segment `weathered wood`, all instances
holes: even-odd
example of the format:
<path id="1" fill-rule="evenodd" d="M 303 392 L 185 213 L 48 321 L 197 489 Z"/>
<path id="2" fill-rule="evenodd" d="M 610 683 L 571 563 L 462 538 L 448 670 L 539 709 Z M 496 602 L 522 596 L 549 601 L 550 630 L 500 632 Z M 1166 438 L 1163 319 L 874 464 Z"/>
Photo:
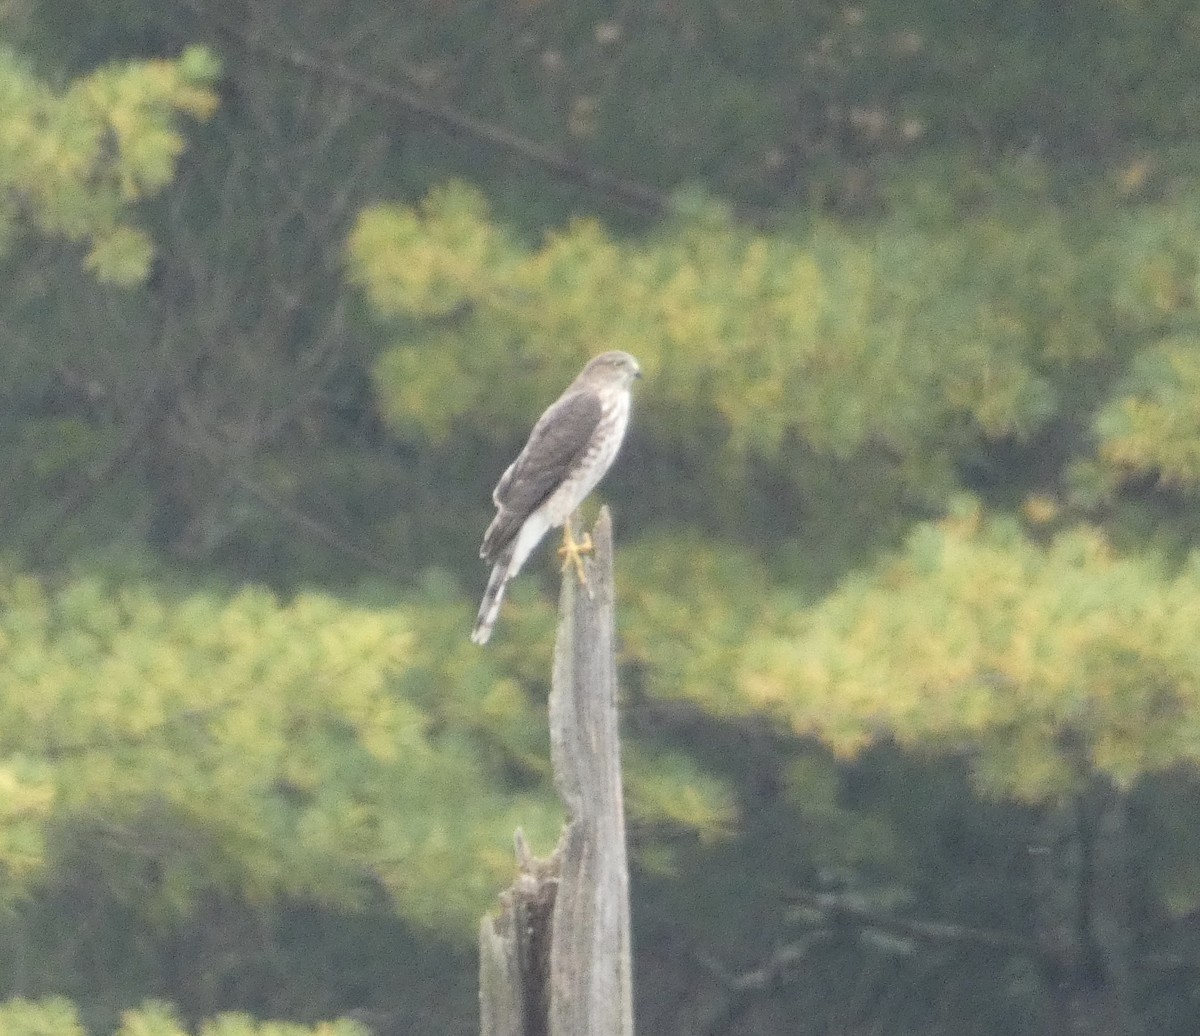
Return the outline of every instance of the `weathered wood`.
<path id="1" fill-rule="evenodd" d="M 484 919 L 480 932 L 482 1036 L 633 1036 L 630 912 L 619 742 L 615 651 L 612 535 L 610 513 L 604 508 L 592 533 L 594 553 L 586 562 L 587 586 L 580 588 L 570 568 L 564 575 L 549 708 L 552 758 L 556 784 L 569 818 L 554 855 L 547 862 L 532 859 L 518 831 L 518 879 L 501 898 L 501 916 Z"/>
<path id="2" fill-rule="evenodd" d="M 548 1036 L 550 964 L 549 957 L 553 912 L 558 883 L 558 851 L 546 861 L 533 858 L 522 831 L 518 829 L 515 835 L 518 875 L 512 886 L 501 895 L 501 913 L 497 916 L 483 918 L 480 931 L 480 988 L 482 1036 Z"/>
<path id="3" fill-rule="evenodd" d="M 498 917 L 484 916 L 480 926 L 480 995 L 482 1036 L 526 1036 L 525 1013 L 525 998 L 517 951 L 518 925 L 515 913 L 506 902 Z"/>
<path id="4" fill-rule="evenodd" d="M 581 589 L 569 573 L 564 580 L 549 706 L 552 756 L 556 784 L 570 818 L 559 847 L 560 875 L 553 920 L 550 996 L 550 1036 L 633 1036 L 629 892 L 619 740 L 614 621 L 613 559 L 611 517 L 605 507 L 593 531 L 594 554 L 587 566 L 588 586 Z"/>

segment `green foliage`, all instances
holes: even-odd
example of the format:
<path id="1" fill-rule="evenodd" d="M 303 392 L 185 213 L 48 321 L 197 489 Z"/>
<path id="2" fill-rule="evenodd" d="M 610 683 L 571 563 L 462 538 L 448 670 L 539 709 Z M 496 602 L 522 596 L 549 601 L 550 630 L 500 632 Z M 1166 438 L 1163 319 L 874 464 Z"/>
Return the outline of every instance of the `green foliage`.
<path id="1" fill-rule="evenodd" d="M 84 1036 L 85 1032 L 78 1020 L 75 1008 L 69 1001 L 56 998 L 39 1002 L 16 999 L 0 1005 L 0 1022 L 5 1032 L 17 1036 Z"/>
<path id="2" fill-rule="evenodd" d="M 461 945 L 511 869 L 510 833 L 519 823 L 543 851 L 557 836 L 542 713 L 554 622 L 548 566 L 530 563 L 486 653 L 466 644 L 488 490 L 539 411 L 590 354 L 620 345 L 647 368 L 627 451 L 603 490 L 615 504 L 626 698 L 628 795 L 645 917 L 668 914 L 646 989 L 708 946 L 716 959 L 756 961 L 795 938 L 780 891 L 829 883 L 880 907 L 987 924 L 1057 946 L 1058 930 L 1034 931 L 1029 861 L 1038 811 L 1107 776 L 1137 805 L 1147 914 L 1173 924 L 1195 906 L 1196 566 L 1172 567 L 1200 538 L 1188 507 L 1197 481 L 1197 19 L 1167 0 L 998 5 L 729 3 L 381 5 L 368 0 L 175 5 L 37 0 L 7 8 L 40 72 L 0 56 L 0 275 L 4 276 L 3 541 L 19 557 L 0 582 L 0 931 L 12 989 L 69 990 L 97 1032 L 147 992 L 167 991 L 190 1019 L 233 1004 L 308 1019 L 339 997 L 387 998 L 419 969 L 414 946 Z M 578 185 L 595 168 L 676 192 L 663 220 L 639 225 Z M 992 960 L 955 986 L 910 945 L 922 981 L 988 998 L 997 1031 L 1036 1015 L 1033 979 L 1007 1004 Z M 494 134 L 443 138 L 353 84 L 391 85 L 490 124 Z M 846 1004 L 850 954 L 808 960 L 812 998 Z M 522 152 L 492 147 L 512 132 L 562 156 L 581 177 L 553 183 Z M 105 574 L 96 557 L 149 543 L 181 565 Z M 213 589 L 208 569 L 289 591 Z M 946 1010 L 941 1028 L 982 1032 L 984 1013 Z M 221 50 L 223 106 L 214 119 L 215 51 L 183 47 L 194 38 Z M 177 1032 L 171 1013 L 143 1009 L 139 1031 Z M 371 558 L 389 577 L 361 595 L 353 589 Z M 884 969 L 868 953 L 861 983 L 875 1001 Z M 979 502 L 930 524 L 966 488 Z M 870 1018 L 858 1028 L 923 1032 Z"/>
<path id="3" fill-rule="evenodd" d="M 737 807 L 730 790 L 722 779 L 698 766 L 695 760 L 679 751 L 663 750 L 649 751 L 647 746 L 634 742 L 623 753 L 623 772 L 628 794 L 626 806 L 630 822 L 651 831 L 656 827 L 671 835 L 683 833 L 697 837 L 702 844 L 712 844 L 732 837 L 737 821 Z M 658 845 L 653 838 L 643 838 L 634 860 L 645 869 L 670 871 L 678 865 L 667 843 Z"/>
<path id="4" fill-rule="evenodd" d="M 858 230 L 822 220 L 801 232 L 762 233 L 735 221 L 719 206 L 689 201 L 677 219 L 639 241 L 623 241 L 584 220 L 550 236 L 540 248 L 523 248 L 490 216 L 481 197 L 459 184 L 435 192 L 418 208 L 388 207 L 364 212 L 350 241 L 351 271 L 379 312 L 395 320 L 403 333 L 374 371 L 383 406 L 401 430 L 438 440 L 520 426 L 585 357 L 615 343 L 637 354 L 649 373 L 650 401 L 638 418 L 641 432 L 697 456 L 708 449 L 707 477 L 735 480 L 754 457 L 781 464 L 798 444 L 818 455 L 861 464 L 882 453 L 912 490 L 943 497 L 965 452 L 992 441 L 1030 442 L 1092 404 L 1103 383 L 1078 371 L 1104 353 L 1114 325 L 1124 341 L 1137 341 L 1161 327 L 1165 304 L 1177 320 L 1192 312 L 1186 297 L 1164 303 L 1161 282 L 1183 237 L 1136 236 L 1132 221 L 1079 233 L 1074 217 L 1049 199 L 1046 184 L 1014 167 L 1005 174 L 1011 197 L 980 208 L 969 186 L 911 188 L 911 214 Z M 975 170 L 972 182 L 994 192 L 999 184 Z"/>
<path id="5" fill-rule="evenodd" d="M 764 566 L 750 551 L 717 550 L 712 542 L 689 531 L 644 538 L 619 553 L 618 599 L 621 603 L 622 659 L 642 674 L 642 688 L 657 700 L 686 699 L 714 716 L 746 715 L 750 707 L 731 681 L 745 641 L 761 618 L 764 596 L 770 593 L 770 579 Z M 680 601 L 690 602 L 687 608 L 680 607 Z"/>
<path id="6" fill-rule="evenodd" d="M 219 70 L 215 58 L 196 47 L 174 62 L 160 60 L 109 66 L 76 81 L 59 93 L 33 78 L 11 51 L 0 52 L 0 211 L 0 248 L 19 218 L 29 219 L 40 233 L 91 243 L 84 263 L 99 279 L 120 285 L 133 285 L 146 277 L 153 249 L 145 233 L 128 223 L 126 210 L 134 203 L 161 191 L 171 180 L 185 142 L 176 125 L 181 115 L 208 118 L 217 102 L 210 88 Z"/>
<path id="7" fill-rule="evenodd" d="M 1128 788 L 1144 774 L 1200 762 L 1195 639 L 1191 632 L 1200 617 L 1200 585 L 1195 564 L 1172 579 L 1152 559 L 1116 556 L 1097 529 L 1082 528 L 1061 534 L 1047 547 L 1036 546 L 1007 521 L 984 522 L 971 505 L 950 520 L 917 528 L 901 556 L 846 584 L 808 614 L 789 621 L 793 630 L 749 642 L 738 689 L 758 707 L 777 715 L 799 734 L 815 734 L 847 756 L 886 736 L 913 750 L 966 753 L 982 789 L 1030 801 L 1051 800 L 1071 792 L 1098 771 Z"/>
<path id="8" fill-rule="evenodd" d="M 1193 491 L 1200 486 L 1200 337 L 1180 336 L 1166 340 L 1141 353 L 1129 378 L 1096 420 L 1100 459 L 1120 478 L 1156 476 L 1162 483 Z"/>
<path id="9" fill-rule="evenodd" d="M 283 46 L 311 49 L 303 32 L 289 40 L 286 10 L 333 41 L 361 23 L 378 27 L 354 51 L 356 70 L 370 78 L 398 77 L 450 106 L 591 164 L 669 189 L 694 183 L 770 206 L 814 199 L 854 202 L 855 190 L 845 171 L 884 154 L 906 155 L 949 142 L 989 150 L 1037 148 L 1056 156 L 1120 156 L 1123 149 L 1196 139 L 1198 109 L 1194 65 L 1200 34 L 1194 14 L 1169 0 L 1085 0 L 1064 4 L 965 5 L 954 0 L 817 5 L 767 1 L 734 6 L 714 0 L 626 10 L 589 0 L 569 7 L 535 1 L 500 10 L 460 0 L 402 10 L 361 0 L 339 5 L 307 0 L 300 7 L 271 4 L 262 13 Z M 52 42 L 35 37 L 38 49 L 80 64 L 99 41 L 122 57 L 139 52 L 147 38 L 186 39 L 210 26 L 203 18 L 131 0 L 58 0 L 38 4 L 38 22 Z M 412 133 L 414 141 L 396 172 L 400 185 L 439 180 L 449 168 L 467 169 L 539 216 L 579 203 L 579 196 L 513 165 L 493 150 Z M 229 34 L 214 34 L 222 47 L 238 51 Z"/>
<path id="10" fill-rule="evenodd" d="M 84 577 L 50 594 L 28 577 L 12 576 L 2 586 L 5 680 L 12 689 L 3 702 L 4 748 L 14 793 L 5 828 L 10 895 L 46 876 L 33 867 L 38 841 L 80 819 L 102 817 L 127 835 L 114 842 L 113 880 L 128 896 L 143 897 L 142 881 L 119 862 L 126 852 L 155 858 L 163 876 L 158 909 L 187 912 L 199 890 L 232 887 L 257 898 L 289 894 L 352 905 L 367 895 L 367 877 L 389 891 L 399 911 L 419 922 L 471 924 L 508 865 L 501 848 L 517 814 L 534 829 L 554 827 L 552 807 L 498 790 L 489 797 L 478 751 L 461 732 L 434 733 L 429 716 L 402 695 L 404 675 L 420 657 L 404 612 L 358 610 L 312 594 L 282 605 L 263 592 L 171 598 L 147 585 L 115 587 Z M 463 854 L 491 858 L 491 864 L 461 872 Z"/>
<path id="11" fill-rule="evenodd" d="M 0 1030 L 8 1036 L 85 1036 L 85 1030 L 79 1022 L 74 1006 L 65 1000 L 56 998 L 41 1001 L 11 1000 L 0 1005 Z M 364 1036 L 365 1030 L 354 1022 L 342 1021 L 306 1026 L 276 1022 L 260 1022 L 241 1014 L 223 1014 L 202 1024 L 195 1030 L 196 1036 Z M 167 1005 L 148 1002 L 140 1008 L 126 1012 L 114 1036 L 189 1036 L 190 1030 Z"/>
<path id="12" fill-rule="evenodd" d="M 177 596 L 145 582 L 74 578 L 51 592 L 30 576 L 8 575 L 0 586 L 0 676 L 9 690 L 0 706 L 1 857 L 10 898 L 55 880 L 55 844 L 86 843 L 101 833 L 111 894 L 165 916 L 186 916 L 209 889 L 259 900 L 291 896 L 356 910 L 384 891 L 398 915 L 415 924 L 468 931 L 511 871 L 510 832 L 521 825 L 541 849 L 552 847 L 560 820 L 559 807 L 517 775 L 545 773 L 547 748 L 539 713 L 511 674 L 504 674 L 462 637 L 463 612 L 427 596 L 422 607 L 359 608 L 311 593 L 283 603 L 261 590 Z M 673 770 L 646 767 L 631 779 L 631 797 L 646 823 L 713 833 L 729 822 L 720 785 L 679 762 Z M 146 867 L 160 875 L 148 896 Z"/>
<path id="13" fill-rule="evenodd" d="M 1200 598 L 1193 565 L 1179 574 L 1098 508 L 1124 473 L 1150 471 L 1166 449 L 1186 456 L 1192 339 L 1181 329 L 1163 377 L 1163 330 L 1195 323 L 1193 230 L 1200 210 L 1188 200 L 1130 202 L 1113 218 L 1120 182 L 1067 201 L 1047 164 L 1028 159 L 985 168 L 961 157 L 895 172 L 886 215 L 863 226 L 818 219 L 770 230 L 752 228 L 695 192 L 680 197 L 671 220 L 633 239 L 581 220 L 531 246 L 509 232 L 466 187 L 449 186 L 420 205 L 364 212 L 350 244 L 351 272 L 397 339 L 374 368 L 378 395 L 404 437 L 447 452 L 501 435 L 518 443 L 528 420 L 588 354 L 616 344 L 639 355 L 649 376 L 636 404 L 641 470 L 617 475 L 610 491 L 635 530 L 618 554 L 624 658 L 651 710 L 673 703 L 735 730 L 767 717 L 792 740 L 827 747 L 844 765 L 775 760 L 770 782 L 782 790 L 790 821 L 811 837 L 760 833 L 738 803 L 739 836 L 779 857 L 777 881 L 809 866 L 891 911 L 918 893 L 954 914 L 978 889 L 938 858 L 944 888 L 928 876 L 944 790 L 957 779 L 937 766 L 962 759 L 976 791 L 995 802 L 1058 807 L 1102 779 L 1130 794 L 1155 774 L 1191 774 L 1200 758 L 1194 629 Z M 879 797 L 870 809 L 847 802 L 841 774 L 893 744 L 926 763 L 919 779 L 899 766 L 878 771 Z M 878 556 L 914 501 L 949 509 L 968 480 L 985 494 L 941 523 L 917 525 L 899 556 Z M 1193 872 L 1146 863 L 1170 911 L 1194 900 Z M 760 769 L 731 751 L 704 760 L 738 787 L 753 786 Z M 701 880 L 652 849 L 639 857 L 648 874 Z M 1183 841 L 1163 825 L 1151 835 L 1158 856 L 1175 860 Z M 955 810 L 959 828 L 980 808 L 963 787 Z M 1022 510 L 1029 528 L 989 514 L 999 503 Z M 694 830 L 720 832 L 724 820 L 692 811 Z M 1130 425 L 1131 398 L 1156 422 Z M 736 892 L 721 889 L 722 908 L 738 913 Z M 1176 547 L 1196 546 L 1175 520 Z"/>

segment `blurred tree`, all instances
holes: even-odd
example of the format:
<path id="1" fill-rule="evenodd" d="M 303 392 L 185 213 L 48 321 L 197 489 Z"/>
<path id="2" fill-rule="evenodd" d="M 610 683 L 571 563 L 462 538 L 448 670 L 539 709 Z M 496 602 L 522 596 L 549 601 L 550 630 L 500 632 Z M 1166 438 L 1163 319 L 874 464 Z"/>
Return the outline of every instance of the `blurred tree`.
<path id="1" fill-rule="evenodd" d="M 587 354 L 618 344 L 637 353 L 650 373 L 621 466 L 605 487 L 618 510 L 632 789 L 645 930 L 643 1010 L 663 1033 L 864 1029 L 1001 1032 L 1197 1030 L 1194 746 L 1190 725 L 1195 466 L 1197 18 L 1179 3 L 737 5 L 701 0 L 656 5 L 266 2 L 23 2 L 3 11 L 16 55 L 0 60 L 12 147 L 0 146 L 5 407 L 0 408 L 8 610 L 0 847 L 9 899 L 7 989 L 32 995 L 69 990 L 98 1031 L 147 994 L 171 997 L 191 1018 L 229 1007 L 310 1020 L 364 1005 L 434 1032 L 470 1015 L 462 935 L 505 862 L 513 823 L 549 831 L 538 701 L 552 619 L 531 571 L 486 657 L 465 650 L 487 490 L 540 409 Z M 212 570 L 273 585 L 239 594 L 212 586 Z"/>
<path id="2" fill-rule="evenodd" d="M 91 887 L 87 912 L 104 919 L 117 907 L 154 932 L 206 913 L 206 902 L 304 902 L 346 912 L 380 911 L 450 942 L 471 940 L 479 916 L 511 870 L 510 833 L 521 825 L 537 846 L 552 846 L 562 817 L 556 801 L 539 780 L 548 768 L 545 734 L 518 682 L 452 630 L 436 593 L 406 608 L 358 608 L 310 593 L 283 605 L 262 591 L 181 595 L 123 573 L 123 578 L 80 577 L 50 592 L 28 576 L 10 576 L 0 588 L 2 699 L 0 857 L 9 909 L 39 891 Z M 730 821 L 722 790 L 684 758 L 631 774 L 630 809 L 634 822 L 718 834 Z M 222 1007 L 214 989 L 188 1007 L 205 1015 Z M 205 965 L 231 977 L 246 962 L 235 952 L 226 963 Z M 105 982 L 126 966 L 114 961 L 97 976 Z M 181 976 L 203 961 L 183 959 Z M 149 968 L 165 975 L 165 960 Z M 26 980 L 40 990 L 45 978 Z"/>
<path id="3" fill-rule="evenodd" d="M 0 1006 L 0 1026 L 13 1036 L 84 1036 L 85 1031 L 70 1003 L 57 999 L 36 1002 L 14 1000 Z M 361 1036 L 365 1031 L 362 1027 L 347 1021 L 320 1024 L 312 1027 L 270 1022 L 260 1023 L 241 1015 L 225 1014 L 206 1023 L 196 1030 L 200 1036 Z M 151 1003 L 124 1014 L 114 1036 L 187 1036 L 189 1030 L 168 1006 Z"/>
<path id="4" fill-rule="evenodd" d="M 85 244 L 84 266 L 102 281 L 125 286 L 142 280 L 147 275 L 153 247 L 145 234 L 129 222 L 129 208 L 138 201 L 161 191 L 171 180 L 185 140 L 177 126 L 180 114 L 209 118 L 217 102 L 209 88 L 219 71 L 215 59 L 202 48 L 191 48 L 175 62 L 158 60 L 111 66 L 78 80 L 60 94 L 37 80 L 11 50 L 0 51 L 0 98 L 4 110 L 3 143 L 0 148 L 0 246 L 10 252 L 27 245 L 19 236 L 23 230 Z"/>

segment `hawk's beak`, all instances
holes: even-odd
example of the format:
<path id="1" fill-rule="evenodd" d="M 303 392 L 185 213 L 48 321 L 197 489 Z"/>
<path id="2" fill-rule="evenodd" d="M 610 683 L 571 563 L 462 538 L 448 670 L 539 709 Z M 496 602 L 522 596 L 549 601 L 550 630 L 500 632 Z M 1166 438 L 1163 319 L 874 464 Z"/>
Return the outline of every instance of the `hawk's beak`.
<path id="1" fill-rule="evenodd" d="M 634 379 L 641 380 L 643 376 L 642 370 L 639 367 L 634 374 Z"/>

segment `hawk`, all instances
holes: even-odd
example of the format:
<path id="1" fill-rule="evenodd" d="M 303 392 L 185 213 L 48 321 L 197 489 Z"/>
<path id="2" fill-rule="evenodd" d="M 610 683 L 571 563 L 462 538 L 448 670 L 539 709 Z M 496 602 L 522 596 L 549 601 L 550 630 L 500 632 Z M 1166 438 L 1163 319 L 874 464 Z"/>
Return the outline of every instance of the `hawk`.
<path id="1" fill-rule="evenodd" d="M 611 467 L 623 440 L 629 417 L 632 382 L 642 375 L 636 359 L 624 351 L 608 351 L 593 358 L 554 403 L 541 415 L 519 455 L 502 475 L 492 495 L 497 511 L 483 538 L 480 556 L 493 567 L 471 638 L 476 644 L 485 644 L 491 635 L 508 581 L 518 573 L 527 558 L 549 530 L 564 525 L 564 543 L 560 553 L 575 564 L 581 583 L 584 575 L 580 555 L 591 549 L 590 539 L 574 540 L 568 519 Z"/>

